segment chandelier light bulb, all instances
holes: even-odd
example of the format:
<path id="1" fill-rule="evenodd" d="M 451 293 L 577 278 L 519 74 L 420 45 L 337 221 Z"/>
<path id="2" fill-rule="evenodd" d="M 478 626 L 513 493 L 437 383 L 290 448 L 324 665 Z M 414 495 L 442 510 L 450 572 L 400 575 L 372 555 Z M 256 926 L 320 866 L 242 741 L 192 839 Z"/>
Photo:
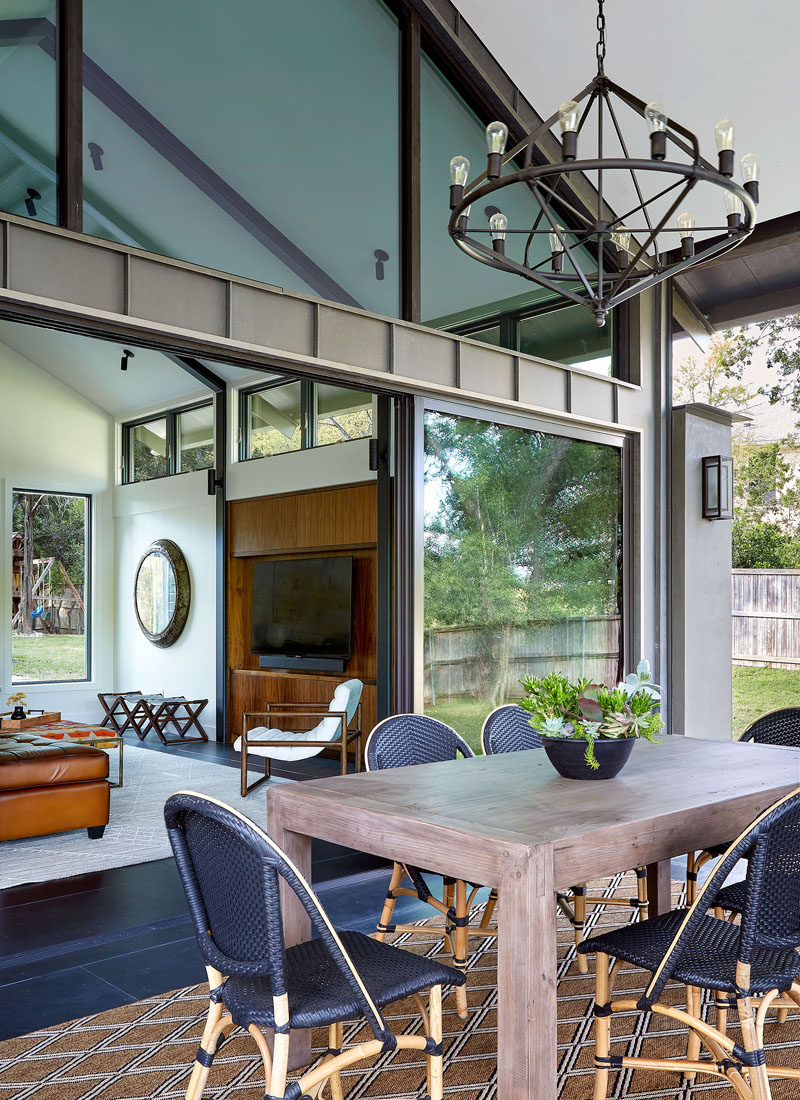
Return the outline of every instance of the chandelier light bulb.
<path id="1" fill-rule="evenodd" d="M 677 218 L 677 223 L 680 234 L 682 258 L 687 259 L 694 256 L 694 232 L 696 224 L 696 220 L 693 214 L 688 211 L 682 211 Z"/>
<path id="2" fill-rule="evenodd" d="M 758 184 L 760 171 L 760 167 L 758 159 L 753 153 L 748 153 L 743 156 L 740 163 L 745 189 L 755 203 L 759 203 L 759 193 Z"/>
<path id="3" fill-rule="evenodd" d="M 487 177 L 491 179 L 497 178 L 501 175 L 502 157 L 505 151 L 508 137 L 508 128 L 501 122 L 495 121 L 486 126 L 486 135 L 488 155 Z"/>
<path id="4" fill-rule="evenodd" d="M 458 228 L 464 233 L 468 232 L 469 224 L 469 218 L 471 209 L 471 205 L 468 205 L 461 213 L 458 220 Z"/>
<path id="5" fill-rule="evenodd" d="M 502 212 L 498 211 L 491 215 L 489 221 L 489 225 L 491 233 L 494 251 L 504 255 L 505 248 L 505 239 L 508 222 L 506 217 Z"/>
<path id="6" fill-rule="evenodd" d="M 618 252 L 627 253 L 631 253 L 631 233 L 625 225 L 621 225 L 611 234 L 611 240 Z"/>
<path id="7" fill-rule="evenodd" d="M 558 119 L 562 136 L 563 156 L 565 161 L 575 160 L 577 149 L 577 131 L 580 108 L 578 103 L 572 99 L 562 102 L 558 110 Z"/>
<path id="8" fill-rule="evenodd" d="M 651 101 L 645 108 L 644 114 L 650 130 L 651 154 L 651 159 L 661 161 L 665 159 L 666 153 L 666 133 L 667 117 L 664 106 L 660 101 Z"/>
<path id="9" fill-rule="evenodd" d="M 734 231 L 738 230 L 741 226 L 744 215 L 744 205 L 741 200 L 734 192 L 726 191 L 725 196 L 725 206 L 727 217 L 727 222 L 729 230 Z"/>
<path id="10" fill-rule="evenodd" d="M 458 155 L 452 158 L 450 162 L 450 208 L 452 209 L 460 202 L 463 197 L 464 191 L 469 175 L 470 163 L 466 157 Z"/>
<path id="11" fill-rule="evenodd" d="M 548 237 L 551 253 L 551 267 L 554 272 L 561 272 L 563 268 L 564 250 L 564 246 L 559 236 L 559 232 L 563 235 L 565 231 L 564 226 L 557 224 L 557 228 L 558 232 L 551 230 Z"/>
<path id="12" fill-rule="evenodd" d="M 736 131 L 734 122 L 729 119 L 722 119 L 716 125 L 714 131 L 719 160 L 719 169 L 721 174 L 729 178 L 733 176 L 735 155 L 734 150 Z"/>

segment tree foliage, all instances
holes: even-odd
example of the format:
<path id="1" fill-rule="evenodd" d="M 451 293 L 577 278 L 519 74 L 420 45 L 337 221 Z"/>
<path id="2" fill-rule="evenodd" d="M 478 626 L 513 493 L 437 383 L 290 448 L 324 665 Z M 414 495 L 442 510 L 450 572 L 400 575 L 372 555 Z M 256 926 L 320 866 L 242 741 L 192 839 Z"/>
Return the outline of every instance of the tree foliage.
<path id="1" fill-rule="evenodd" d="M 430 413 L 426 418 L 425 622 L 427 627 L 451 625 L 505 626 L 578 615 L 607 614 L 618 611 L 621 515 L 620 459 L 614 448 L 458 417 Z"/>
<path id="2" fill-rule="evenodd" d="M 712 338 L 705 360 L 690 356 L 676 367 L 673 383 L 673 393 L 676 403 L 702 402 L 717 407 L 722 407 L 732 410 L 746 407 L 754 398 L 757 391 L 742 381 L 746 360 L 742 357 L 738 338 L 731 331 Z"/>

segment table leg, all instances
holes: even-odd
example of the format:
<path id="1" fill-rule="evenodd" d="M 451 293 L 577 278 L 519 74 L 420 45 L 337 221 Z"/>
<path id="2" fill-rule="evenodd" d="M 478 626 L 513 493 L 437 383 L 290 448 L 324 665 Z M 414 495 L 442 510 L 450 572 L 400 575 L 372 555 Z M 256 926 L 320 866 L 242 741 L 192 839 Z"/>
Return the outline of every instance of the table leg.
<path id="1" fill-rule="evenodd" d="M 669 912 L 672 908 L 671 891 L 671 860 L 666 860 L 647 865 L 648 913 L 648 917 L 652 918 Z"/>
<path id="2" fill-rule="evenodd" d="M 544 845 L 528 849 L 517 865 L 504 875 L 499 885 L 498 990 L 498 1096 L 505 1100 L 553 1100 L 557 1091 L 556 1073 L 557 1021 L 556 968 L 557 959 L 552 846 Z"/>
<path id="3" fill-rule="evenodd" d="M 267 825 L 269 835 L 309 882 L 311 881 L 311 839 L 307 836 L 293 832 L 288 826 L 289 817 L 287 800 L 278 796 L 279 787 L 267 791 Z M 285 943 L 287 947 L 306 941 L 312 936 L 309 917 L 295 895 L 286 884 L 281 883 L 281 901 L 283 913 Z M 311 1031 L 292 1031 L 288 1068 L 293 1069 L 308 1065 L 311 1060 Z"/>

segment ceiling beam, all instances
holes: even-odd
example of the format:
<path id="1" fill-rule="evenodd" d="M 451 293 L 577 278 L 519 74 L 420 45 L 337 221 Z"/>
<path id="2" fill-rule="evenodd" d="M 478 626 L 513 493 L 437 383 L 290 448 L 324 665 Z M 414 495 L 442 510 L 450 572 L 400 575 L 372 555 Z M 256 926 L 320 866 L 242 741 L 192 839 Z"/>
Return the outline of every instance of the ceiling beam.
<path id="1" fill-rule="evenodd" d="M 710 311 L 709 320 L 714 330 L 766 320 L 800 311 L 800 284 L 791 287 L 745 299 L 734 300 L 723 304 Z"/>

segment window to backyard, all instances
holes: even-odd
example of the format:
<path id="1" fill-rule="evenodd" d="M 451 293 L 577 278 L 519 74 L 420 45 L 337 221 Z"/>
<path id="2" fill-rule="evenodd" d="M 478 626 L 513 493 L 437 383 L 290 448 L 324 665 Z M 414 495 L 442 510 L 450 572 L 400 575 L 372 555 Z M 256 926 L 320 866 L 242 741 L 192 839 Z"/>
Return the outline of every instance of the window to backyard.
<path id="1" fill-rule="evenodd" d="M 278 378 L 266 384 L 240 392 L 240 421 L 242 426 L 240 456 L 242 460 L 265 457 L 313 447 L 323 446 L 371 436 L 373 429 L 372 394 L 337 386 Z"/>
<path id="2" fill-rule="evenodd" d="M 476 746 L 484 717 L 496 706 L 521 696 L 519 678 L 558 670 L 573 678 L 584 676 L 596 682 L 614 682 L 620 676 L 622 648 L 622 463 L 618 447 L 431 411 L 425 414 L 425 448 L 424 651 L 426 712 L 452 725 Z"/>
<path id="3" fill-rule="evenodd" d="M 146 481 L 170 475 L 211 468 L 214 464 L 214 415 L 212 402 L 208 401 L 167 412 L 154 417 L 125 423 L 122 427 L 123 455 L 123 483 Z"/>
<path id="4" fill-rule="evenodd" d="M 90 500 L 89 496 L 14 489 L 13 494 L 12 529 L 12 683 L 85 680 L 89 678 L 89 556 Z"/>

